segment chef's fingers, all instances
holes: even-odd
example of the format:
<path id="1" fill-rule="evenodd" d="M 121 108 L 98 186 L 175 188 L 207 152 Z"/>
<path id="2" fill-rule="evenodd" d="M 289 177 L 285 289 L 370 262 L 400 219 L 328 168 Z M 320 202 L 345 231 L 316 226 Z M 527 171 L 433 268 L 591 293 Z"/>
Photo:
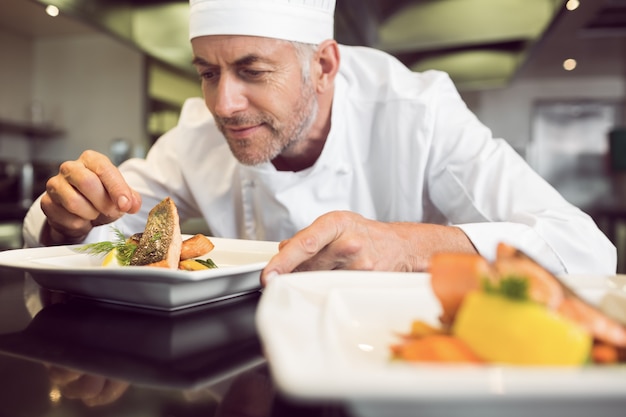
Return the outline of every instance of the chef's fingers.
<path id="1" fill-rule="evenodd" d="M 96 397 L 102 390 L 105 384 L 106 380 L 104 377 L 83 374 L 79 378 L 59 387 L 63 396 L 69 399 L 80 399 L 84 400 L 90 398 Z"/>
<path id="2" fill-rule="evenodd" d="M 112 216 L 111 205 L 120 213 L 134 213 L 138 211 L 141 204 L 141 200 L 139 196 L 127 183 L 118 168 L 104 155 L 94 151 L 85 151 L 80 156 L 78 162 L 82 163 L 88 171 L 93 172 L 97 178 L 101 183 L 102 191 L 99 187 L 93 188 L 88 188 L 93 180 L 87 175 L 76 179 L 86 181 L 83 187 L 78 187 L 80 192 L 84 194 L 100 212 L 108 216 Z"/>
<path id="3" fill-rule="evenodd" d="M 56 384 L 61 385 L 65 385 L 80 378 L 83 374 L 80 372 L 65 368 L 52 365 L 45 364 L 47 369 L 50 381 Z"/>
<path id="4" fill-rule="evenodd" d="M 116 401 L 126 392 L 130 385 L 129 382 L 113 380 L 106 380 L 102 389 L 97 395 L 84 398 L 83 399 L 84 404 L 90 407 L 100 406 L 110 404 Z"/>
<path id="5" fill-rule="evenodd" d="M 59 174 L 49 179 L 46 184 L 46 194 L 43 194 L 41 204 L 44 211 L 50 220 L 54 215 L 54 219 L 60 218 L 66 213 L 77 217 L 85 221 L 90 221 L 95 220 L 104 210 L 108 215 L 119 217 L 121 214 L 113 204 L 109 204 L 106 208 L 97 209 L 91 200 L 96 198 L 104 198 L 104 191 L 100 182 L 94 174 L 84 169 L 77 170 L 70 167 L 77 164 L 73 161 L 63 163 Z M 99 204 L 103 207 L 103 202 Z"/>
<path id="6" fill-rule="evenodd" d="M 119 171 L 106 156 L 93 151 L 85 151 L 78 160 L 65 162 L 60 165 L 58 174 L 50 178 L 46 184 L 46 192 L 42 197 L 40 203 L 42 209 L 47 218 L 47 224 L 42 234 L 42 241 L 49 244 L 72 243 L 81 241 L 94 226 L 110 223 L 128 212 L 133 213 L 139 210 L 141 203 L 141 198 L 138 193 L 130 188 Z"/>
<path id="7" fill-rule="evenodd" d="M 266 285 L 269 280 L 277 275 L 291 272 L 297 269 L 302 265 L 302 270 L 319 269 L 333 269 L 331 265 L 336 261 L 326 259 L 332 264 L 323 265 L 324 260 L 321 257 L 316 260 L 312 261 L 321 251 L 338 238 L 341 232 L 341 222 L 337 222 L 336 217 L 332 212 L 319 217 L 308 227 L 298 232 L 291 238 L 282 242 L 279 246 L 279 252 L 271 258 L 261 274 L 261 281 L 262 285 Z"/>
<path id="8" fill-rule="evenodd" d="M 86 374 L 71 369 L 50 365 L 46 365 L 50 381 L 59 386 L 60 391 L 66 398 L 73 399 L 82 399 L 87 406 L 98 406 L 112 403 L 121 397 L 128 388 L 130 384 L 124 381 L 112 380 L 99 376 Z"/>
<path id="9" fill-rule="evenodd" d="M 41 208 L 47 219 L 47 227 L 43 228 L 48 232 L 42 232 L 42 240 L 44 235 L 50 235 L 45 239 L 46 244 L 58 244 L 63 243 L 67 244 L 81 241 L 92 228 L 90 217 L 97 214 L 89 202 L 83 202 L 84 206 L 80 203 L 75 207 L 84 207 L 78 211 L 82 211 L 82 215 L 75 214 L 69 211 L 63 204 L 64 197 L 60 195 L 48 192 L 42 196 L 40 203 Z"/>
<path id="10" fill-rule="evenodd" d="M 231 417 L 235 416 L 258 417 L 265 417 L 271 415 L 275 394 L 274 386 L 268 373 L 261 370 L 253 370 L 238 375 L 233 381 L 230 387 L 223 396 L 223 400 L 219 404 L 215 413 L 215 417 Z"/>

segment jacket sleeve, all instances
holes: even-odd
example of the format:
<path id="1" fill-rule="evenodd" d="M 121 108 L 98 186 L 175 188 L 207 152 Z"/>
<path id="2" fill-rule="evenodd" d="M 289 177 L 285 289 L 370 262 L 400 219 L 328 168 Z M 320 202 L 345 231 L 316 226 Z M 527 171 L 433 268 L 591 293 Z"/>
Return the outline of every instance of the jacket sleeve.
<path id="1" fill-rule="evenodd" d="M 546 181 L 541 177 L 503 139 L 494 139 L 490 131 L 468 109 L 447 77 L 442 77 L 437 93 L 433 95 L 431 119 L 432 135 L 431 169 L 428 179 L 433 202 L 449 220 L 463 230 L 480 253 L 488 259 L 493 259 L 498 241 L 506 242 L 522 250 L 556 274 L 615 274 L 617 262 L 616 248 L 595 224 L 591 217 L 567 201 Z"/>

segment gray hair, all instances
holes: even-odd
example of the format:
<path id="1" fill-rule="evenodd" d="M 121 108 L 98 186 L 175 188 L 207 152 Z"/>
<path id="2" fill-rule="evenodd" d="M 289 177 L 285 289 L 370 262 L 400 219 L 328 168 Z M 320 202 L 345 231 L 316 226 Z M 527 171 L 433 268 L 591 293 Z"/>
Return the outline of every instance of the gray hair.
<path id="1" fill-rule="evenodd" d="M 300 61 L 303 81 L 304 80 L 308 82 L 310 75 L 310 65 L 314 55 L 317 51 L 318 45 L 314 44 L 303 43 L 294 41 L 289 41 L 293 46 L 299 61 Z"/>

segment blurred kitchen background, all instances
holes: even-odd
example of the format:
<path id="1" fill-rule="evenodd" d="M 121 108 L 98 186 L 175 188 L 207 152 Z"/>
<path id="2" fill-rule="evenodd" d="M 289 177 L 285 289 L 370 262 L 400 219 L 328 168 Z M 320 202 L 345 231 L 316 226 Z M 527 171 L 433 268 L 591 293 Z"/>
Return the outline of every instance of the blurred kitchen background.
<path id="1" fill-rule="evenodd" d="M 439 69 L 449 73 L 472 111 L 499 137 L 506 139 L 536 170 L 562 192 L 567 199 L 592 215 L 618 247 L 621 273 L 626 269 L 626 125 L 624 103 L 626 92 L 626 0 L 337 0 L 336 37 L 343 44 L 372 46 L 389 52 L 415 70 Z M 186 97 L 202 95 L 191 63 L 191 51 L 187 37 L 188 1 L 169 0 L 2 0 L 0 7 L 0 249 L 21 247 L 20 226 L 27 207 L 44 189 L 47 178 L 55 174 L 61 161 L 77 158 L 84 149 L 94 149 L 110 156 L 117 163 L 131 156 L 143 156 L 157 137 L 176 123 L 179 109 Z"/>

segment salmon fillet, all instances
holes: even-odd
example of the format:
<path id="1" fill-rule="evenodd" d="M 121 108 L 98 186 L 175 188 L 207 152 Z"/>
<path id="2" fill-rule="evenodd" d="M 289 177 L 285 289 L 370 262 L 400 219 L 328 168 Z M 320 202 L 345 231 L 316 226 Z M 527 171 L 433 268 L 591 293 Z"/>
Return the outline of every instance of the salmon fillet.
<path id="1" fill-rule="evenodd" d="M 130 265 L 139 266 L 154 266 L 163 267 L 171 269 L 178 269 L 178 264 L 180 257 L 182 242 L 182 237 L 177 209 L 172 199 L 167 197 L 153 208 L 149 213 L 145 229 L 141 236 L 138 246 L 130 261 Z"/>

